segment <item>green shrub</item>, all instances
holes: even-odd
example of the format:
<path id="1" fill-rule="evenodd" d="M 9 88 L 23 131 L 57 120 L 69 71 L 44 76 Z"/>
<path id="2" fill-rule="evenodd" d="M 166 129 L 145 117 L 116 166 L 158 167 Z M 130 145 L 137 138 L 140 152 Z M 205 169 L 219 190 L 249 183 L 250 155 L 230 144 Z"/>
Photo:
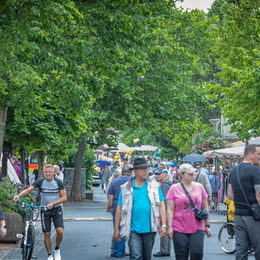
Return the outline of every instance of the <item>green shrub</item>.
<path id="1" fill-rule="evenodd" d="M 0 202 L 3 208 L 4 208 L 4 212 L 15 212 L 21 214 L 24 220 L 25 219 L 26 219 L 29 213 L 29 211 L 25 208 L 23 208 L 18 204 L 13 201 L 13 197 L 23 190 L 27 188 L 29 186 L 22 185 L 18 185 L 14 183 L 11 183 L 8 177 L 4 177 L 2 182 L 0 184 Z M 24 202 L 30 204 L 35 202 L 31 195 L 26 196 L 19 199 L 19 202 Z"/>

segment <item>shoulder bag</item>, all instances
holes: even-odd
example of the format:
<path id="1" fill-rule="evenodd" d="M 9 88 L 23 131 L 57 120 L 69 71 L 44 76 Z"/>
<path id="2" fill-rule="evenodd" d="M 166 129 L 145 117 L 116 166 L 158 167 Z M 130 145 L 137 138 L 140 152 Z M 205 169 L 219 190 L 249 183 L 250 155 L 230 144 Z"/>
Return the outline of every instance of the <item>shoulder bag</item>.
<path id="1" fill-rule="evenodd" d="M 250 204 L 247 198 L 243 188 L 241 184 L 240 179 L 238 174 L 238 170 L 239 166 L 237 166 L 236 171 L 236 178 L 242 193 L 244 198 L 246 202 L 248 207 L 249 207 L 251 213 L 255 220 L 260 220 L 260 208 L 258 204 L 259 203 L 256 203 Z"/>
<path id="2" fill-rule="evenodd" d="M 195 205 L 192 199 L 191 198 L 190 194 L 188 192 L 182 182 L 180 183 L 187 196 L 190 201 L 191 206 L 193 211 L 194 211 L 195 218 L 199 220 L 203 220 L 207 219 L 208 215 L 208 212 L 207 211 L 202 209 L 198 209 Z"/>

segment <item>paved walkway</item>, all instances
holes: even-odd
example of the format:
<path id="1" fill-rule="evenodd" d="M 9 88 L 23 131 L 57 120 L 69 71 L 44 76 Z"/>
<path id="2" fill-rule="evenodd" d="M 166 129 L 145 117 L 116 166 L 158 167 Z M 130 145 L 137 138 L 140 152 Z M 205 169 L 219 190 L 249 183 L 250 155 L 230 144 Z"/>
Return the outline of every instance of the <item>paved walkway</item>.
<path id="1" fill-rule="evenodd" d="M 112 222 L 111 215 L 105 212 L 106 198 L 102 193 L 96 191 L 93 202 L 73 202 L 75 203 L 68 202 L 64 204 L 64 218 L 65 222 L 77 221 L 81 222 L 90 221 L 99 221 Z M 8 249 L 1 249 L 1 243 L 0 246 L 0 259 L 7 260 L 14 260 L 21 259 L 21 253 L 20 244 L 14 245 L 10 249 L 10 244 Z M 43 240 L 43 234 L 41 230 L 41 225 L 39 220 L 36 224 L 36 238 L 35 242 L 34 255 L 38 255 L 39 252 L 43 250 L 44 245 Z M 226 206 L 220 203 L 218 211 L 219 214 L 213 213 L 212 218 L 210 222 L 213 223 L 223 222 L 223 218 L 222 214 L 226 212 Z M 55 232 L 52 232 L 52 239 L 55 235 Z M 80 225 L 80 223 L 77 224 Z"/>

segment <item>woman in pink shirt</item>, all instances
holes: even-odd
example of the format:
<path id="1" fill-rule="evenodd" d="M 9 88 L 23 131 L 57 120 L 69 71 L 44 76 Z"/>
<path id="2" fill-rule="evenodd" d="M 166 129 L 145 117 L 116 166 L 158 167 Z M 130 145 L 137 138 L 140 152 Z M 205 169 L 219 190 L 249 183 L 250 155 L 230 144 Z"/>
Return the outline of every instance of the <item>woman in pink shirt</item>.
<path id="1" fill-rule="evenodd" d="M 173 185 L 168 192 L 166 198 L 167 202 L 168 224 L 169 236 L 173 241 L 176 260 L 186 260 L 190 257 L 191 260 L 199 260 L 203 258 L 203 246 L 205 233 L 210 238 L 211 234 L 209 222 L 209 217 L 205 220 L 200 220 L 196 219 L 190 201 L 180 183 L 178 183 Z M 195 170 L 192 165 L 185 163 L 180 166 L 179 173 L 182 183 L 190 195 L 192 200 L 197 208 L 206 210 L 208 212 L 207 194 L 204 187 L 199 183 L 193 181 L 193 174 Z"/>

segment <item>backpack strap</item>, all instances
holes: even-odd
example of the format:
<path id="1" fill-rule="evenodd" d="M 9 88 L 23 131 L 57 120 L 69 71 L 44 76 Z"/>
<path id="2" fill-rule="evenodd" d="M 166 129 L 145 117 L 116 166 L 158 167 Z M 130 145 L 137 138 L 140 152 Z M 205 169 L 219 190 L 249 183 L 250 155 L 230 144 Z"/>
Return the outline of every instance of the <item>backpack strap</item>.
<path id="1" fill-rule="evenodd" d="M 198 182 L 199 174 L 200 176 L 201 169 L 200 169 L 197 176 L 195 181 Z"/>

